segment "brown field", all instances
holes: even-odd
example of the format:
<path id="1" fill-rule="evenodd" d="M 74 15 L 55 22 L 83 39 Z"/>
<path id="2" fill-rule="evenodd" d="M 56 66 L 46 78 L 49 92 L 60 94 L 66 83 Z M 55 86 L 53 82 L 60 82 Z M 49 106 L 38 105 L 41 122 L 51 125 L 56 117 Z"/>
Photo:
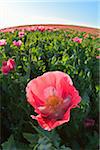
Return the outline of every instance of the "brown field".
<path id="1" fill-rule="evenodd" d="M 35 25 L 29 25 L 17 26 L 1 29 L 0 28 L 0 32 L 9 32 L 17 29 L 18 30 L 22 30 L 23 29 L 28 30 L 26 29 L 31 28 L 35 26 L 38 26 L 51 27 L 59 29 L 73 29 L 78 31 L 83 32 L 94 34 L 98 35 L 99 37 L 100 35 L 100 29 L 88 27 L 79 26 L 71 25 L 67 25 L 53 24 L 37 24 Z"/>

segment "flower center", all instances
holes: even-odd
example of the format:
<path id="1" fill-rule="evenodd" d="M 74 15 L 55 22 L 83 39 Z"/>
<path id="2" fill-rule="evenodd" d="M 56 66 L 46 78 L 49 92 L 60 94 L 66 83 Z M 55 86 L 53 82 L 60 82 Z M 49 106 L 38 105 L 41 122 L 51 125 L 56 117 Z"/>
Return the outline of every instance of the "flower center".
<path id="1" fill-rule="evenodd" d="M 50 107 L 56 107 L 57 105 L 62 103 L 62 100 L 58 97 L 54 95 L 53 96 L 49 96 L 46 102 L 46 105 Z"/>
<path id="2" fill-rule="evenodd" d="M 40 106 L 39 109 L 41 111 L 42 115 L 46 117 L 47 115 L 48 119 L 54 118 L 52 119 L 61 119 L 68 108 L 71 100 L 71 98 L 69 94 L 66 98 L 67 99 L 64 99 L 55 95 L 50 95 L 52 96 L 48 95 L 50 96 L 45 100 L 45 105 L 44 106 Z"/>

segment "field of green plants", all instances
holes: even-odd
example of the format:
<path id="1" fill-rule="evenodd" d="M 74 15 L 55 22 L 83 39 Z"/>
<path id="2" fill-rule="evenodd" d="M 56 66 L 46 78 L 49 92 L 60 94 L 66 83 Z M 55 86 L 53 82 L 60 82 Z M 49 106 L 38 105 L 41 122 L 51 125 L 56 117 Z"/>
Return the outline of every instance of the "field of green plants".
<path id="1" fill-rule="evenodd" d="M 99 92 L 100 88 L 99 77 L 99 51 L 100 53 L 99 45 L 100 39 L 95 35 L 88 34 L 84 32 L 80 32 L 72 30 L 66 29 L 68 30 L 41 30 L 39 28 L 33 31 L 20 31 L 16 30 L 12 32 L 0 33 L 0 98 L 0 132 L 1 150 L 99 150 Z M 79 93 L 81 100 L 77 107 L 71 109 L 69 121 L 61 125 L 59 125 L 50 131 L 46 130 L 41 127 L 37 121 L 32 119 L 30 115 L 38 115 L 34 111 L 34 107 L 27 102 L 26 89 L 27 85 L 31 80 L 40 76 L 47 72 L 51 72 L 54 71 L 60 71 L 65 73 L 69 75 L 73 82 L 73 84 Z M 41 89 L 42 91 L 41 82 L 40 84 Z"/>

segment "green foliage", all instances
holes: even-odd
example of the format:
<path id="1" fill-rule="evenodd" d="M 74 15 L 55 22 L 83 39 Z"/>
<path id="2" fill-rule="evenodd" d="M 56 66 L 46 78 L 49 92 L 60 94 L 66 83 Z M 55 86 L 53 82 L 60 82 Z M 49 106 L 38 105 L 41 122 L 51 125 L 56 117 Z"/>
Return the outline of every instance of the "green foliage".
<path id="1" fill-rule="evenodd" d="M 13 135 L 11 135 L 8 140 L 9 141 L 4 142 L 2 145 L 3 150 L 30 150 L 27 145 L 23 144 L 24 143 L 19 143 L 15 142 Z"/>
<path id="2" fill-rule="evenodd" d="M 84 32 L 77 32 L 73 30 L 59 30 L 50 32 L 49 31 L 41 32 L 37 31 L 31 32 L 26 31 L 26 35 L 22 39 L 23 44 L 19 47 L 13 46 L 13 40 L 19 40 L 18 31 L 6 33 L 0 33 L 0 39 L 7 39 L 7 46 L 0 46 L 0 69 L 3 61 L 13 57 L 16 63 L 16 68 L 12 71 L 6 76 L 0 72 L 0 84 L 1 106 L 1 116 L 0 114 L 2 133 L 2 149 L 5 150 L 56 150 L 82 150 L 80 149 L 89 150 L 94 150 L 98 148 L 98 110 L 99 112 L 98 103 L 99 93 L 100 89 L 99 84 L 99 59 L 96 59 L 96 56 L 99 55 L 99 50 L 96 49 L 99 48 L 100 39 L 94 35 L 89 34 L 88 38 L 84 38 Z M 28 122 L 32 122 L 30 115 L 34 113 L 33 108 L 26 102 L 25 89 L 28 82 L 32 79 L 48 71 L 52 71 L 54 70 L 59 70 L 69 74 L 72 79 L 75 86 L 79 91 L 82 100 L 80 104 L 80 108 L 76 108 L 71 111 L 71 118 L 69 122 L 57 128 L 56 131 L 48 132 L 41 129 L 35 121 L 31 124 Z M 93 127 L 87 128 L 84 125 L 84 120 L 87 118 L 91 118 L 95 120 L 95 123 Z M 73 37 L 78 37 L 82 38 L 82 43 L 80 44 L 73 42 Z M 4 135 L 4 130 L 8 134 Z"/>
<path id="3" fill-rule="evenodd" d="M 3 149 L 5 150 L 9 149 L 7 150 L 16 150 L 16 149 L 13 136 L 11 135 L 9 139 L 8 138 L 8 142 L 7 140 L 6 142 L 2 144 Z"/>

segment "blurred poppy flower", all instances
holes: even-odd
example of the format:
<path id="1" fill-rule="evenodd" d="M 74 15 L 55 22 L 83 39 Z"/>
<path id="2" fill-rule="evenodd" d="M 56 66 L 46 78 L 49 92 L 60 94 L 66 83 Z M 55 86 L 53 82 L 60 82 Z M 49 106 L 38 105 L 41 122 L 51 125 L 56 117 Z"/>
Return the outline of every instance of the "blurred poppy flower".
<path id="1" fill-rule="evenodd" d="M 96 120 L 87 118 L 84 122 L 84 127 L 90 127 L 94 126 L 95 121 Z"/>
<path id="2" fill-rule="evenodd" d="M 3 61 L 2 64 L 2 66 L 6 66 L 7 65 L 7 61 Z"/>
<path id="3" fill-rule="evenodd" d="M 98 51 L 100 51 L 100 48 L 97 48 Z"/>
<path id="4" fill-rule="evenodd" d="M 15 63 L 14 59 L 10 58 L 10 59 L 7 60 L 9 61 L 3 61 L 2 64 L 1 70 L 4 75 L 8 75 L 9 72 L 15 68 Z"/>
<path id="5" fill-rule="evenodd" d="M 46 30 L 51 31 L 53 31 L 53 27 L 47 27 Z"/>
<path id="6" fill-rule="evenodd" d="M 7 66 L 9 66 L 10 70 L 13 70 L 15 67 L 15 63 L 14 59 L 10 58 L 7 62 Z"/>
<path id="7" fill-rule="evenodd" d="M 99 55 L 95 57 L 98 59 L 100 59 L 100 55 Z"/>
<path id="8" fill-rule="evenodd" d="M 38 30 L 42 32 L 45 31 L 45 27 L 43 26 L 38 26 L 37 29 Z"/>
<path id="9" fill-rule="evenodd" d="M 22 31 L 23 32 L 19 32 L 18 34 L 20 38 L 24 37 L 25 33 Z"/>
<path id="10" fill-rule="evenodd" d="M 37 120 L 41 127 L 49 131 L 62 124 L 69 121 L 70 117 L 70 110 L 73 108 L 77 107 L 79 102 L 81 101 L 81 99 L 78 92 L 73 85 L 71 78 L 66 74 L 62 72 L 58 71 L 52 71 L 54 72 L 49 72 L 45 73 L 41 76 L 34 79 L 29 82 L 26 88 L 26 92 L 27 100 L 34 108 L 36 113 L 38 114 L 37 116 L 31 115 L 32 118 Z"/>
<path id="11" fill-rule="evenodd" d="M 74 39 L 73 37 L 73 41 L 78 43 L 82 43 L 82 38 L 75 37 Z"/>
<path id="12" fill-rule="evenodd" d="M 10 70 L 9 66 L 5 65 L 6 66 L 2 66 L 1 69 L 1 70 L 4 75 L 8 75 L 8 74 Z"/>
<path id="13" fill-rule="evenodd" d="M 5 39 L 1 39 L 0 42 L 0 46 L 5 46 L 7 43 Z"/>
<path id="14" fill-rule="evenodd" d="M 22 41 L 21 40 L 17 40 L 19 41 L 14 40 L 13 43 L 14 46 L 20 47 L 22 45 Z"/>

